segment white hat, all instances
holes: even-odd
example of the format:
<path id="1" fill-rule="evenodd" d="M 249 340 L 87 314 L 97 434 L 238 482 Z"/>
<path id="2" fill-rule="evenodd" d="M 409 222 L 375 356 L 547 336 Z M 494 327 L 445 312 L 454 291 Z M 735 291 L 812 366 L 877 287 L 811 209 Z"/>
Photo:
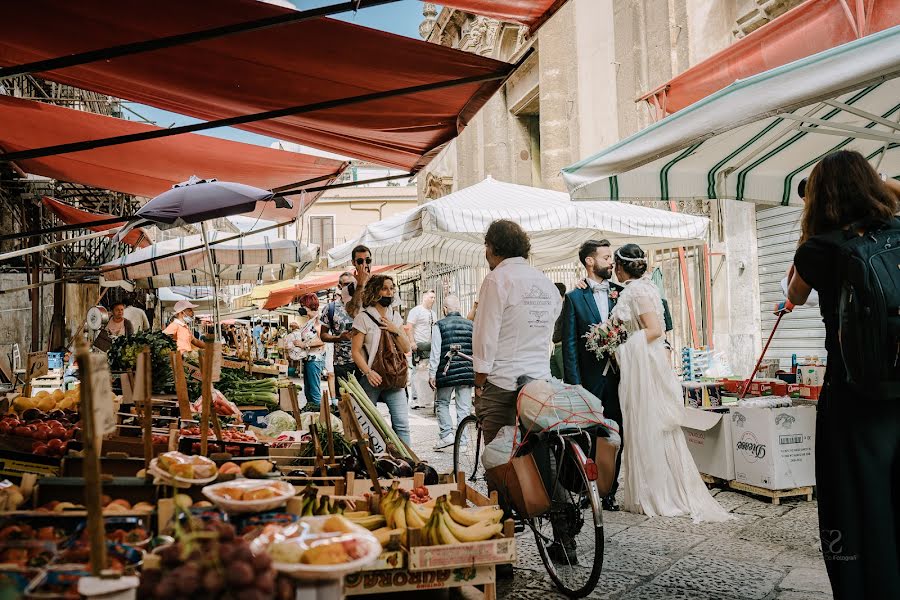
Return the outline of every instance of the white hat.
<path id="1" fill-rule="evenodd" d="M 199 307 L 187 300 L 179 300 L 174 306 L 174 312 L 177 314 L 189 308 L 193 309 Z"/>

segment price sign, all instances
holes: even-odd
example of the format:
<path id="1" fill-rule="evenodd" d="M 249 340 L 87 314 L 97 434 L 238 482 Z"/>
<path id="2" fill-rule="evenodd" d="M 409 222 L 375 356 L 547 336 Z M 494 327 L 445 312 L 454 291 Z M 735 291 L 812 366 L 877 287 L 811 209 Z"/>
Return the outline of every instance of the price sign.
<path id="1" fill-rule="evenodd" d="M 104 353 L 91 353 L 90 358 L 91 390 L 93 397 L 94 431 L 95 441 L 99 441 L 103 436 L 115 433 L 117 422 L 117 407 L 114 402 L 115 395 L 112 391 L 111 380 L 108 365 L 108 359 Z"/>
<path id="2" fill-rule="evenodd" d="M 26 379 L 32 379 L 48 374 L 48 352 L 33 352 L 28 354 L 27 362 Z"/>

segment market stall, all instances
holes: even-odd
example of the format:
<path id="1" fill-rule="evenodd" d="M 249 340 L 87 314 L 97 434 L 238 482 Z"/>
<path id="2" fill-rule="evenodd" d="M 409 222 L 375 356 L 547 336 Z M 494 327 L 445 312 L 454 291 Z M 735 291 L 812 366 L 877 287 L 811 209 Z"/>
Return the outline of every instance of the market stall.
<path id="1" fill-rule="evenodd" d="M 576 259 L 579 245 L 588 239 L 606 237 L 615 245 L 631 242 L 646 247 L 669 247 L 680 243 L 688 245 L 703 243 L 707 234 L 708 218 L 671 213 L 641 206 L 604 203 L 572 203 L 565 193 L 502 182 L 489 178 L 482 182 L 387 219 L 368 225 L 360 236 L 330 250 L 328 254 L 330 266 L 349 262 L 351 249 L 361 243 L 371 248 L 375 262 L 382 265 L 428 262 L 476 266 L 484 265 L 484 233 L 492 221 L 503 218 L 518 222 L 530 235 L 531 249 L 530 262 L 539 267 L 555 265 Z"/>

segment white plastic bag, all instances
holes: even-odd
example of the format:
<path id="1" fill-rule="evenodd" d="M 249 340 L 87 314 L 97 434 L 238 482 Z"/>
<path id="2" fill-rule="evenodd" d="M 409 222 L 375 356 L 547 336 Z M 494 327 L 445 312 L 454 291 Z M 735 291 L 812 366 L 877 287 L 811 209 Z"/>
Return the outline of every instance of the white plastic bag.
<path id="1" fill-rule="evenodd" d="M 499 431 L 496 436 L 489 444 L 485 446 L 482 458 L 482 462 L 485 469 L 490 469 L 509 462 L 515 448 L 521 441 L 520 433 L 517 427 L 513 426 L 504 426 Z"/>

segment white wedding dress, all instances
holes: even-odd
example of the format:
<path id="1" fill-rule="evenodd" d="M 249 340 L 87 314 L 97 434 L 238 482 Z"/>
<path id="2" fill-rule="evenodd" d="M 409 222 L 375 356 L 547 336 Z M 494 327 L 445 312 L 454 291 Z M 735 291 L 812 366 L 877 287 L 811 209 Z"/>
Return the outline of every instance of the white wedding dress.
<path id="1" fill-rule="evenodd" d="M 656 285 L 647 277 L 628 281 L 610 317 L 622 321 L 628 333 L 627 341 L 615 352 L 621 375 L 619 394 L 624 423 L 624 445 L 621 471 L 624 479 L 623 509 L 652 516 L 671 516 L 690 515 L 694 521 L 723 521 L 732 517 L 710 494 L 701 478 L 688 448 L 680 426 L 685 411 L 681 387 L 668 361 L 662 336 L 649 344 L 637 318 L 642 314 L 656 313 L 660 324 L 664 323 L 662 303 Z"/>

